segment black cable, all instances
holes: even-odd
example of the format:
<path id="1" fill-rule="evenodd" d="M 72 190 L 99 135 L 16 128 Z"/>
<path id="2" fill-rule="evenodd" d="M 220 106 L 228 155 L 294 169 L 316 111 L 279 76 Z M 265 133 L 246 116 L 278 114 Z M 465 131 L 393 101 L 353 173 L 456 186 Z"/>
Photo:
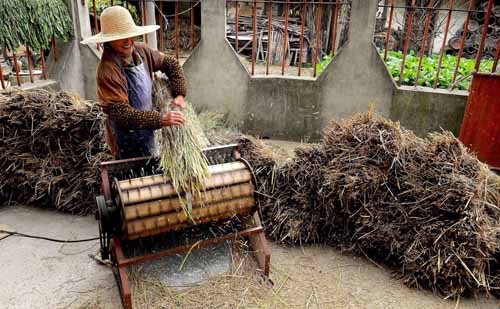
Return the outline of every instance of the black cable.
<path id="1" fill-rule="evenodd" d="M 10 235 L 8 236 L 20 236 L 30 238 L 40 239 L 54 242 L 65 243 L 75 243 L 91 241 L 97 240 L 101 239 L 99 237 L 93 238 L 84 239 L 76 240 L 64 240 L 51 238 L 33 235 L 26 234 L 22 233 L 0 230 L 0 233 L 5 233 Z M 4 238 L 5 239 L 8 237 Z"/>

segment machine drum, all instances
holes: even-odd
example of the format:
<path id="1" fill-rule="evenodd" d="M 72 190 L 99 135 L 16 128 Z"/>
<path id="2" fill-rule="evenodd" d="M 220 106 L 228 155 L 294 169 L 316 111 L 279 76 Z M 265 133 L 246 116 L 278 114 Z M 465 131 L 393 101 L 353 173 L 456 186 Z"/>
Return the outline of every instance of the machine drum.
<path id="1" fill-rule="evenodd" d="M 121 211 L 123 235 L 128 239 L 133 239 L 185 228 L 194 225 L 227 219 L 235 215 L 246 215 L 255 210 L 255 201 L 253 196 L 255 188 L 251 169 L 242 161 L 229 162 L 210 166 L 210 175 L 205 184 L 205 190 L 199 195 L 192 196 L 188 193 L 176 191 L 167 175 L 156 175 L 123 180 L 115 180 L 113 185 L 115 201 Z M 190 210 L 189 214 L 182 209 L 187 205 Z M 178 197 L 180 192 L 182 200 Z"/>

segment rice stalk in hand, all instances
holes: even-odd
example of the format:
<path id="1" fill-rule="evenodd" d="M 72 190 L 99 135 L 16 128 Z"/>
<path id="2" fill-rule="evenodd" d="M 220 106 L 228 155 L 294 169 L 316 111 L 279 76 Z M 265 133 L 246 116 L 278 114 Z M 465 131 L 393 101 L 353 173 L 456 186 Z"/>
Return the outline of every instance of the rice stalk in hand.
<path id="1" fill-rule="evenodd" d="M 169 175 L 173 185 L 179 197 L 183 209 L 193 223 L 196 223 L 191 214 L 192 206 L 190 201 L 197 198 L 201 198 L 201 193 L 205 188 L 205 183 L 209 176 L 208 162 L 202 151 L 202 148 L 196 135 L 194 130 L 197 119 L 193 108 L 187 103 L 183 112 L 186 119 L 186 124 L 178 126 L 170 126 L 162 128 L 157 136 L 159 143 L 160 165 L 163 169 L 165 174 Z M 155 105 L 163 112 L 171 111 L 169 94 L 167 82 L 162 79 L 156 79 L 154 84 L 155 98 Z M 181 194 L 185 195 L 184 199 Z"/>

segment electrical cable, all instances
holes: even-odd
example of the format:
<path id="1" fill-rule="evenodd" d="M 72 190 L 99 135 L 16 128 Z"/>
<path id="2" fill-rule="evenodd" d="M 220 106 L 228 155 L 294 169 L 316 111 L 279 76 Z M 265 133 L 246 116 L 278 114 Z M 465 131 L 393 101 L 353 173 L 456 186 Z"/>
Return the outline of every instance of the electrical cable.
<path id="1" fill-rule="evenodd" d="M 7 238 L 11 236 L 18 236 L 30 238 L 39 239 L 55 242 L 62 243 L 75 243 L 99 240 L 99 237 L 85 239 L 75 240 L 64 240 L 51 238 L 47 237 L 32 235 L 16 232 L 7 231 L 3 230 L 0 230 L 0 233 L 5 233 L 10 235 L 6 237 L 2 239 L 2 240 Z"/>

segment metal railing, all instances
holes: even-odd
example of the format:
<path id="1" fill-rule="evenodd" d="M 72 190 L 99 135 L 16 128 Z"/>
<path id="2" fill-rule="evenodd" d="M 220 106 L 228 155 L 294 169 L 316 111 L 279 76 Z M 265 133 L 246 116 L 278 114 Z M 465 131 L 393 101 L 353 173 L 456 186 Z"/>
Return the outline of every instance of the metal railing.
<path id="1" fill-rule="evenodd" d="M 23 58 L 23 56 L 27 59 L 28 71 L 31 84 L 35 82 L 34 71 L 33 54 L 31 50 L 29 45 L 25 45 L 26 51 L 22 54 L 16 54 L 16 52 L 7 50 L 7 54 L 11 51 L 14 71 L 17 86 L 22 86 L 21 69 L 18 62 L 18 56 Z M 46 79 L 46 75 L 45 50 L 41 48 L 39 51 L 41 59 L 42 71 L 41 75 L 42 79 Z M 12 85 L 12 82 L 6 83 L 9 81 L 5 80 L 3 69 L 0 63 L 0 84 L 2 89 L 5 90 L 9 85 Z M 52 53 L 54 61 L 57 61 L 57 50 L 54 37 L 51 41 L 52 49 Z"/>
<path id="2" fill-rule="evenodd" d="M 138 8 L 142 25 L 147 25 L 149 20 L 153 20 L 157 21 L 160 27 L 158 35 L 158 48 L 163 51 L 165 50 L 165 34 L 168 23 L 168 18 L 173 18 L 174 22 L 175 43 L 174 52 L 175 57 L 179 60 L 181 47 L 180 40 L 180 36 L 181 26 L 179 17 L 189 15 L 190 25 L 189 31 L 190 37 L 189 51 L 192 51 L 195 47 L 197 42 L 200 38 L 196 36 L 195 25 L 195 11 L 200 5 L 202 1 L 200 0 L 110 0 L 108 5 L 121 5 L 131 10 L 131 6 Z M 96 6 L 96 0 L 92 0 L 89 4 L 89 11 L 92 7 L 93 13 L 91 17 L 93 19 L 92 26 L 92 32 L 99 33 L 99 19 Z M 148 16 L 148 11 L 146 8 L 147 3 L 153 3 L 155 12 L 155 16 Z M 168 5 L 174 4 L 174 13 L 170 14 L 167 14 L 165 6 Z M 148 35 L 143 35 L 143 41 L 148 44 Z M 180 11 L 181 2 L 185 7 L 187 3 L 187 8 Z M 96 48 L 100 48 L 99 43 Z"/>
<path id="3" fill-rule="evenodd" d="M 297 76 L 301 76 L 304 62 L 304 53 L 307 57 L 306 42 L 312 46 L 312 57 L 313 77 L 317 76 L 317 65 L 321 57 L 319 53 L 329 54 L 333 57 L 341 42 L 338 42 L 339 31 L 339 14 L 345 6 L 350 10 L 350 1 L 295 0 L 225 0 L 228 8 L 230 4 L 235 7 L 234 26 L 233 34 L 226 36 L 231 39 L 236 53 L 241 54 L 251 43 L 251 54 L 246 56 L 250 58 L 250 72 L 252 76 L 256 74 L 256 64 L 260 55 L 265 64 L 265 75 L 269 75 L 273 54 L 273 40 L 278 37 L 278 43 L 274 45 L 281 62 L 281 75 L 285 75 L 287 60 L 291 53 L 291 40 L 298 34 L 299 47 L 295 51 L 295 59 L 298 55 Z M 240 16 L 239 8 L 241 3 L 252 8 L 252 14 L 251 18 Z M 290 14 L 291 10 L 300 20 L 300 25 L 290 31 Z M 306 12 L 308 8 L 314 15 L 315 25 L 306 25 Z M 246 28 L 251 20 L 251 35 L 240 36 L 240 27 Z M 279 5 L 284 8 L 282 16 L 273 15 L 273 5 Z M 330 9 L 329 21 L 325 30 L 323 19 L 324 12 Z M 261 14 L 257 15 L 257 7 L 265 4 Z M 311 38 L 306 37 L 306 32 L 316 34 Z M 326 46 L 322 46 L 326 37 Z M 227 22 L 232 26 L 232 19 Z M 244 43 L 240 49 L 240 41 Z M 265 49 L 263 44 L 267 45 Z"/>
<path id="4" fill-rule="evenodd" d="M 445 7 L 437 6 L 442 1 L 428 0 L 426 5 L 417 5 L 416 0 L 411 0 L 411 5 L 396 5 L 396 0 L 388 0 L 383 4 L 379 4 L 379 9 L 388 10 L 389 17 L 385 37 L 383 59 L 387 64 L 391 33 L 393 29 L 395 9 L 405 9 L 405 15 L 404 27 L 406 28 L 403 42 L 400 72 L 397 81 L 399 85 L 403 84 L 403 78 L 406 67 L 406 60 L 408 56 L 410 42 L 415 34 L 414 19 L 417 13 L 426 18 L 422 33 L 420 50 L 416 50 L 419 58 L 415 79 L 413 83 L 416 87 L 421 79 L 422 63 L 426 53 L 430 48 L 429 43 L 434 41 L 435 37 L 429 37 L 436 14 L 440 12 L 444 14 L 444 28 L 437 66 L 432 86 L 435 90 L 438 86 L 439 78 L 443 68 L 443 58 L 447 50 L 447 45 L 452 40 L 448 40 L 452 18 L 459 12 L 466 15 L 459 37 L 454 37 L 454 46 L 457 59 L 453 71 L 451 82 L 448 88 L 453 89 L 457 83 L 457 78 L 461 62 L 464 57 L 464 48 L 466 43 L 471 37 L 471 26 L 473 21 L 472 17 L 483 22 L 477 47 L 471 48 L 475 56 L 474 72 L 480 72 L 481 62 L 485 60 L 485 44 L 494 40 L 497 33 L 496 50 L 494 57 L 491 53 L 493 47 L 489 46 L 488 56 L 493 62 L 490 72 L 496 72 L 500 53 L 500 5 L 494 6 L 494 0 L 490 0 L 479 5 L 473 0 L 466 0 L 463 8 L 457 7 L 458 1 L 450 0 Z M 480 24 L 474 20 L 474 25 L 480 28 Z M 498 15 L 498 19 L 494 18 L 494 12 Z"/>

